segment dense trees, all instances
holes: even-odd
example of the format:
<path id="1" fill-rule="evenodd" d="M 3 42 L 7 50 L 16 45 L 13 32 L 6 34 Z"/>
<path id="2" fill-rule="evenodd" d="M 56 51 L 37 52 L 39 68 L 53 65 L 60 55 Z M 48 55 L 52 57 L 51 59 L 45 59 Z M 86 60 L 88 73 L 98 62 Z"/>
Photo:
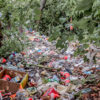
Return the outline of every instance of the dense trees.
<path id="1" fill-rule="evenodd" d="M 43 1 L 40 5 L 40 0 L 4 0 L 0 0 L 0 10 L 2 14 L 2 17 L 0 17 L 0 21 L 2 21 L 4 29 L 2 32 L 4 36 L 4 37 L 8 37 L 7 34 L 14 33 L 19 33 L 18 29 L 21 29 L 25 27 L 30 28 L 30 27 L 39 31 L 40 31 L 41 34 L 49 35 L 50 36 L 50 40 L 57 40 L 57 47 L 59 47 L 66 48 L 67 46 L 68 41 L 74 41 L 78 40 L 83 44 L 86 49 L 90 43 L 97 45 L 98 47 L 100 43 L 100 0 L 57 0 L 44 0 L 45 5 L 43 12 L 42 13 L 40 9 L 41 7 L 43 8 L 41 4 L 43 3 Z M 13 30 L 13 31 L 9 33 L 9 30 L 7 29 Z M 6 30 L 6 34 L 5 32 Z"/>
<path id="2" fill-rule="evenodd" d="M 40 26 L 40 30 L 44 33 L 49 33 L 49 34 L 51 37 L 51 39 L 58 39 L 58 43 L 57 46 L 60 46 L 65 47 L 66 41 L 67 40 L 74 40 L 78 39 L 81 43 L 85 44 L 85 46 L 89 44 L 90 43 L 94 43 L 94 44 L 99 46 L 100 42 L 100 5 L 100 1 L 98 0 L 64 0 L 49 0 L 46 5 L 46 8 L 45 8 L 43 13 L 41 22 Z M 71 28 L 75 30 L 71 31 L 73 30 L 70 31 Z"/>

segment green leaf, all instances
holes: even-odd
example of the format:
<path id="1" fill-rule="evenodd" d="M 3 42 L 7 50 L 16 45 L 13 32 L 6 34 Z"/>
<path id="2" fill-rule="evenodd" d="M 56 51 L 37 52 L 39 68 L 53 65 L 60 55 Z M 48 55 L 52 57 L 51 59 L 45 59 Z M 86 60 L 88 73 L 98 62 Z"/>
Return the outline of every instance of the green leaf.
<path id="1" fill-rule="evenodd" d="M 66 18 L 59 18 L 59 20 L 61 23 L 65 23 L 66 22 Z"/>

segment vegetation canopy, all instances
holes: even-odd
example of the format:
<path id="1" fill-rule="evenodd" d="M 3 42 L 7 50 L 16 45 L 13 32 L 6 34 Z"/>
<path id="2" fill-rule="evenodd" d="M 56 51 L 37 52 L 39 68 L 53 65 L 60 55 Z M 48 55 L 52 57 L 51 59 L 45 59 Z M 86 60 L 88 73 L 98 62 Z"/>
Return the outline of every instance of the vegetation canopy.
<path id="1" fill-rule="evenodd" d="M 43 2 L 41 3 L 40 0 L 4 0 L 0 0 L 0 21 L 2 22 L 3 28 L 2 33 L 4 37 L 2 44 L 4 45 L 0 48 L 0 55 L 5 53 L 2 52 L 4 51 L 8 51 L 7 47 L 8 48 L 12 48 L 13 49 L 9 51 L 19 51 L 22 50 L 21 43 L 18 38 L 18 35 L 22 40 L 23 34 L 21 34 L 25 28 L 25 27 L 30 28 L 32 28 L 38 31 L 42 34 L 48 35 L 51 38 L 48 40 L 52 41 L 53 40 L 57 40 L 57 42 L 56 46 L 62 48 L 67 48 L 68 41 L 74 41 L 78 40 L 81 44 L 82 43 L 84 48 L 87 48 L 91 43 L 97 45 L 95 46 L 100 46 L 100 0 L 55 0 L 45 0 L 45 5 L 43 5 Z M 15 45 L 19 48 L 16 50 L 14 49 L 13 45 Z M 43 7 L 42 11 L 40 8 Z M 9 46 L 11 46 L 12 44 L 12 47 Z"/>

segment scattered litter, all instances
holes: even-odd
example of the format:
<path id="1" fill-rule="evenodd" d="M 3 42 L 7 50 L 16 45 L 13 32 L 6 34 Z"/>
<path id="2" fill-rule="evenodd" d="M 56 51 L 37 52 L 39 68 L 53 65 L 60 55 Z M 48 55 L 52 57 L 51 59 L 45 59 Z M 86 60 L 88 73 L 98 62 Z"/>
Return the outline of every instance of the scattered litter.
<path id="1" fill-rule="evenodd" d="M 90 68 L 88 63 L 84 62 L 83 58 L 78 56 L 79 57 L 74 57 L 73 55 L 77 47 L 75 43 L 69 43 L 69 46 L 67 50 L 57 50 L 55 45 L 57 41 L 53 41 L 52 43 L 48 41 L 48 37 L 41 35 L 37 32 L 34 31 L 33 32 L 31 28 L 26 33 L 27 36 L 29 40 L 29 47 L 28 47 L 23 51 L 19 53 L 15 52 L 13 52 L 7 57 L 9 58 L 3 58 L 5 57 L 0 58 L 0 100 L 3 100 L 3 98 L 9 98 L 6 100 L 11 100 L 11 98 L 13 98 L 17 100 L 56 100 L 54 99 L 63 100 L 72 100 L 70 99 L 76 100 L 76 95 L 78 99 L 78 97 L 77 93 L 81 94 L 80 93 L 80 90 L 84 98 L 84 94 L 90 93 L 93 97 L 95 91 L 96 91 L 95 95 L 99 95 L 100 93 L 100 66 L 94 65 Z"/>

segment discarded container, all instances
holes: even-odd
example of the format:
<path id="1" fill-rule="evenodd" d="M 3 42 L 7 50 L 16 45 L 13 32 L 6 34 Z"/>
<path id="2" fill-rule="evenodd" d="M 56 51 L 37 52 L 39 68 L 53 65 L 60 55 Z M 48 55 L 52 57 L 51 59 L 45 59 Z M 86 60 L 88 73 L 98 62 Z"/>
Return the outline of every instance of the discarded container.
<path id="1" fill-rule="evenodd" d="M 50 82 L 59 82 L 59 78 L 55 75 L 54 74 L 53 78 L 48 80 Z"/>
<path id="2" fill-rule="evenodd" d="M 72 25 L 70 27 L 70 31 L 74 31 L 72 30 L 74 29 Z"/>
<path id="3" fill-rule="evenodd" d="M 26 89 L 28 93 L 30 96 L 34 95 L 37 91 L 38 90 L 34 87 L 30 87 Z"/>
<path id="4" fill-rule="evenodd" d="M 33 98 L 28 98 L 28 100 L 33 100 Z"/>
<path id="5" fill-rule="evenodd" d="M 72 75 L 72 71 L 70 69 L 66 68 L 66 71 Z"/>
<path id="6" fill-rule="evenodd" d="M 68 78 L 66 81 L 65 79 L 64 85 L 68 85 L 70 82 L 70 80 Z"/>
<path id="7" fill-rule="evenodd" d="M 32 32 L 33 32 L 32 28 L 29 28 L 29 31 Z"/>
<path id="8" fill-rule="evenodd" d="M 85 71 L 84 74 L 90 75 L 91 73 L 92 75 L 92 71 Z"/>
<path id="9" fill-rule="evenodd" d="M 70 77 L 70 74 L 66 72 L 60 72 L 61 77 L 62 75 L 61 79 L 65 79 Z"/>
<path id="10" fill-rule="evenodd" d="M 6 59 L 4 58 L 2 58 L 2 63 L 6 63 Z"/>
<path id="11" fill-rule="evenodd" d="M 83 93 L 87 93 L 93 91 L 89 88 L 85 88 L 87 89 L 83 89 L 81 92 Z"/>
<path id="12" fill-rule="evenodd" d="M 28 84 L 30 87 L 35 86 L 37 85 L 32 78 L 31 80 Z"/>
<path id="13" fill-rule="evenodd" d="M 23 89 L 19 89 L 16 94 L 17 100 L 27 100 L 25 99 L 29 96 L 28 95 L 27 91 Z"/>
<path id="14" fill-rule="evenodd" d="M 66 56 L 64 56 L 64 60 L 67 60 L 69 58 Z"/>
<path id="15" fill-rule="evenodd" d="M 44 94 L 43 96 L 49 96 L 53 99 L 59 98 L 60 96 L 58 92 L 53 88 L 49 88 Z"/>
<path id="16" fill-rule="evenodd" d="M 12 82 L 16 82 L 17 83 L 21 81 L 21 78 L 18 76 L 15 77 L 10 80 Z"/>
<path id="17" fill-rule="evenodd" d="M 8 75 L 5 75 L 3 78 L 3 80 L 8 81 L 12 80 L 10 79 L 12 78 Z"/>
<path id="18" fill-rule="evenodd" d="M 3 100 L 2 94 L 0 92 L 0 100 Z"/>
<path id="19" fill-rule="evenodd" d="M 8 81 L 2 80 L 0 80 L 0 90 L 4 90 L 8 87 L 9 87 L 9 91 L 7 91 L 12 93 L 10 94 L 14 94 L 19 90 L 20 86 L 19 84 Z"/>
<path id="20" fill-rule="evenodd" d="M 0 90 L 5 90 L 6 86 L 7 87 L 9 88 L 9 92 L 12 92 L 10 93 L 15 94 L 19 89 L 20 88 L 24 88 L 27 83 L 28 79 L 28 74 L 24 72 L 17 71 L 13 70 L 6 69 L 0 72 Z M 21 76 L 23 77 L 21 82 L 19 83 L 13 82 L 2 80 L 2 78 L 4 75 L 8 75 L 12 78 L 16 77 L 16 73 L 17 74 L 23 75 Z"/>
<path id="21" fill-rule="evenodd" d="M 11 54 L 9 57 L 9 59 L 12 59 L 14 56 Z"/>

